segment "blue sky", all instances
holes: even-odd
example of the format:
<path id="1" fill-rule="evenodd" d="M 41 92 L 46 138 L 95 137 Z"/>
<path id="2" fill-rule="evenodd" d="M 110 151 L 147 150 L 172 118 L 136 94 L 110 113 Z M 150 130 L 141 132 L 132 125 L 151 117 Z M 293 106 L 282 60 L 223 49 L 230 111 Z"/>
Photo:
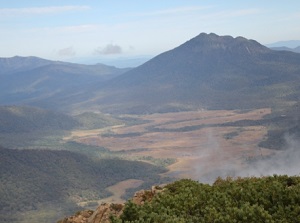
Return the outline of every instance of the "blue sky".
<path id="1" fill-rule="evenodd" d="M 285 40 L 300 40 L 300 0 L 274 1 L 261 0 L 243 1 L 222 0 L 218 1 L 186 0 L 154 0 L 150 1 L 132 0 L 112 0 L 108 1 L 96 0 L 28 0 L 24 1 L 18 0 L 0 0 L 0 25 L 1 33 L 0 38 L 1 48 L 0 57 L 9 57 L 17 55 L 24 56 L 36 56 L 56 60 L 74 60 L 81 58 L 93 58 L 99 60 L 136 57 L 147 55 L 153 56 L 175 47 L 192 38 L 202 32 L 213 33 L 220 35 L 243 36 L 250 39 L 254 39 L 264 44 Z"/>

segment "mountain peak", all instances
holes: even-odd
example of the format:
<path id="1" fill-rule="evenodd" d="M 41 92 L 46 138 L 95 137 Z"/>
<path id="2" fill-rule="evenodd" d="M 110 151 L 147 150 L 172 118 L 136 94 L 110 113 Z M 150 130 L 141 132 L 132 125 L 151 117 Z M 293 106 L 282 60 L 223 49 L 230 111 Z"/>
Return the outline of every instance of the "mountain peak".
<path id="1" fill-rule="evenodd" d="M 177 111 L 189 110 L 202 108 L 215 109 L 231 109 L 260 108 L 269 105 L 274 102 L 273 95 L 278 95 L 276 84 L 287 84 L 299 80 L 297 75 L 300 70 L 299 60 L 300 56 L 293 53 L 274 51 L 253 40 L 242 37 L 220 36 L 213 33 L 202 33 L 175 48 L 159 55 L 140 66 L 111 81 L 96 94 L 101 95 L 108 94 L 108 98 L 99 98 L 97 102 L 104 112 L 119 112 L 121 107 L 125 112 L 134 113 Z M 285 102 L 291 99 L 280 96 L 276 100 Z"/>
<path id="2" fill-rule="evenodd" d="M 194 51 L 207 53 L 218 50 L 218 52 L 222 51 L 231 52 L 237 54 L 245 54 L 243 53 L 251 54 L 269 52 L 269 49 L 256 41 L 239 36 L 235 38 L 231 36 L 220 36 L 214 33 L 206 34 L 208 33 L 200 33 L 199 35 L 193 38 L 182 45 L 190 49 L 194 47 Z"/>

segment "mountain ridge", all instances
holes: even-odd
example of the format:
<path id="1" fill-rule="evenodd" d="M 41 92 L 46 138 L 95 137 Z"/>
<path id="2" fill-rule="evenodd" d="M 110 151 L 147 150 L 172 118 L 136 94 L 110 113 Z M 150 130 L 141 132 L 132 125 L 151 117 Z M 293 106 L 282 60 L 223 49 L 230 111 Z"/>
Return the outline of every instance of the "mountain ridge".
<path id="1" fill-rule="evenodd" d="M 65 98 L 71 95 L 75 95 L 81 92 L 85 92 L 90 86 L 107 80 L 115 77 L 129 70 L 129 68 L 120 69 L 112 66 L 108 66 L 103 64 L 87 65 L 56 61 L 51 61 L 36 57 L 21 57 L 17 56 L 10 58 L 0 58 L 0 104 L 4 105 L 11 104 L 24 104 L 55 110 L 62 110 L 66 107 L 70 106 Z"/>
<path id="2" fill-rule="evenodd" d="M 247 39 L 243 37 L 219 36 L 213 33 L 202 33 L 171 50 L 162 53 L 134 69 L 111 70 L 104 68 L 99 69 L 92 66 L 72 64 L 72 69 L 66 64 L 54 64 L 45 69 L 47 65 L 33 69 L 29 72 L 16 72 L 12 75 L 0 75 L 0 87 L 1 91 L 0 103 L 22 103 L 35 106 L 71 112 L 75 110 L 82 111 L 99 111 L 107 113 L 135 113 L 139 114 L 159 112 L 179 111 L 203 109 L 244 109 L 280 106 L 296 102 L 300 96 L 300 64 L 300 54 L 286 51 L 276 51 L 268 48 L 254 40 Z M 26 77 L 26 79 L 18 79 L 18 75 Z"/>
<path id="3" fill-rule="evenodd" d="M 277 102 L 273 99 L 269 100 L 271 95 L 276 93 L 280 84 L 284 88 L 299 79 L 300 67 L 299 63 L 300 55 L 290 52 L 273 51 L 254 40 L 249 40 L 243 37 L 219 36 L 213 33 L 209 34 L 202 33 L 178 47 L 160 54 L 142 65 L 123 74 L 107 82 L 105 86 L 95 90 L 93 103 L 97 102 L 98 106 L 92 105 L 88 102 L 82 104 L 108 112 L 133 112 L 140 113 L 174 111 L 189 109 L 241 109 L 255 107 L 271 106 Z M 286 100 L 279 94 L 276 100 Z M 292 89 L 296 92 L 296 86 Z M 294 95 L 291 91 L 288 95 Z M 267 85 L 271 89 L 265 88 Z"/>
<path id="4" fill-rule="evenodd" d="M 268 47 L 285 47 L 294 48 L 298 46 L 300 46 L 300 40 L 288 40 L 284 41 L 280 41 L 268 44 L 264 44 Z"/>
<path id="5" fill-rule="evenodd" d="M 16 72 L 21 70 L 23 71 L 28 70 L 42 66 L 47 65 L 51 63 L 62 63 L 64 62 L 52 61 L 41 58 L 33 56 L 25 57 L 17 56 L 13 56 L 15 57 L 1 58 L 0 59 L 1 74 L 9 72 L 8 73 Z"/>
<path id="6" fill-rule="evenodd" d="M 297 53 L 300 53 L 300 46 L 294 47 L 296 48 L 291 48 L 283 46 L 281 47 L 271 47 L 272 50 L 285 51 L 289 51 Z"/>

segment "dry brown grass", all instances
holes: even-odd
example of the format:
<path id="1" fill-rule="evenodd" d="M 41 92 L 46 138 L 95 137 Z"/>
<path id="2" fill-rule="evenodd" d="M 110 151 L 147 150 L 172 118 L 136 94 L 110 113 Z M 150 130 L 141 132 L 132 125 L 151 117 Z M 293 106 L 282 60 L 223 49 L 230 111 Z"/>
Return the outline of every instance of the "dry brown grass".
<path id="1" fill-rule="evenodd" d="M 70 139 L 85 137 L 92 136 L 96 136 L 100 134 L 104 133 L 108 131 L 122 127 L 124 127 L 124 125 L 114 125 L 116 126 L 112 126 L 99 129 L 83 130 L 76 130 L 72 131 L 70 135 L 64 137 L 63 140 L 67 141 L 68 140 L 72 140 Z"/>
<path id="2" fill-rule="evenodd" d="M 269 150 L 259 148 L 257 145 L 267 133 L 267 129 L 263 126 L 223 127 L 206 127 L 190 131 L 177 132 L 168 131 L 148 130 L 149 127 L 164 129 L 176 129 L 184 127 L 215 124 L 219 124 L 243 120 L 259 120 L 265 115 L 271 113 L 271 109 L 259 109 L 246 112 L 220 110 L 216 111 L 200 111 L 173 113 L 145 115 L 137 117 L 144 120 L 152 120 L 148 123 L 132 126 L 119 126 L 110 128 L 109 131 L 115 134 L 108 137 L 101 134 L 109 129 L 105 129 L 93 130 L 74 134 L 68 139 L 72 138 L 82 143 L 87 143 L 92 142 L 104 147 L 112 151 L 139 149 L 140 148 L 146 148 L 149 150 L 129 153 L 132 156 L 151 156 L 155 158 L 173 158 L 178 159 L 176 163 L 169 166 L 169 170 L 168 174 L 178 177 L 190 177 L 199 179 L 200 175 L 206 172 L 205 170 L 219 167 L 221 163 L 227 162 L 239 165 L 245 157 L 270 154 Z M 140 136 L 118 137 L 118 134 L 138 133 L 142 133 Z M 236 136 L 227 138 L 223 136 L 232 132 L 236 132 Z"/>

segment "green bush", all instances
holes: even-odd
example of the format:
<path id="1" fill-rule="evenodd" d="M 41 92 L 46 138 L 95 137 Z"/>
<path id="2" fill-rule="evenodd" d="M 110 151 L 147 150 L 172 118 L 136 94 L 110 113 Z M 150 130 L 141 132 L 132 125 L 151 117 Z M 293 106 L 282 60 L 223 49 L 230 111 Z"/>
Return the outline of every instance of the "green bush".
<path id="1" fill-rule="evenodd" d="M 300 177 L 296 176 L 291 177 L 274 175 L 273 176 L 257 178 L 255 177 L 234 179 L 230 178 L 224 179 L 218 178 L 213 185 L 209 185 L 190 180 L 181 180 L 173 183 L 167 186 L 165 192 L 158 195 L 155 198 L 141 206 L 134 204 L 130 201 L 126 204 L 124 212 L 119 219 L 112 219 L 113 223 L 122 222 L 183 222 L 208 223 L 213 222 L 217 223 L 240 222 L 259 222 L 264 223 L 268 222 L 272 223 L 287 222 L 300 222 Z"/>

